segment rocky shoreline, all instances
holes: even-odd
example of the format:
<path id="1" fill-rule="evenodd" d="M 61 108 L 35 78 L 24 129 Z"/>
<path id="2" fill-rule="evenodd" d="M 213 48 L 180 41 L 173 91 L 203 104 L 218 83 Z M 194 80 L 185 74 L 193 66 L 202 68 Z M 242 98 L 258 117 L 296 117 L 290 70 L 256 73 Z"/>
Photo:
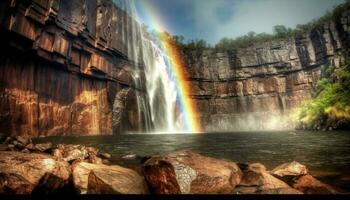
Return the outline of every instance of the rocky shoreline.
<path id="1" fill-rule="evenodd" d="M 188 150 L 182 150 L 169 153 L 167 155 L 144 157 L 139 166 L 139 170 L 126 168 L 111 162 L 111 155 L 105 152 L 101 152 L 96 148 L 79 145 L 66 145 L 62 144 L 54 146 L 50 143 L 33 144 L 30 138 L 18 136 L 14 138 L 8 137 L 0 149 L 0 194 L 54 194 L 58 193 L 71 194 L 340 194 L 339 190 L 322 182 L 311 176 L 307 167 L 297 162 L 285 163 L 269 171 L 264 165 L 257 163 L 239 163 L 207 157 Z"/>

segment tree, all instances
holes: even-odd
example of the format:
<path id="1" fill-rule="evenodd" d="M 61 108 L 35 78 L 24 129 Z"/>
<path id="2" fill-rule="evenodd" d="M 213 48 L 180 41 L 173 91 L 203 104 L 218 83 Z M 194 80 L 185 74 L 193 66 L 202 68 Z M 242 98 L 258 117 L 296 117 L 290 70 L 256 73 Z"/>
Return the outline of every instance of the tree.
<path id="1" fill-rule="evenodd" d="M 277 37 L 282 38 L 288 35 L 288 29 L 283 25 L 277 25 L 273 27 L 273 31 L 276 36 Z"/>
<path id="2" fill-rule="evenodd" d="M 180 45 L 184 45 L 184 36 L 180 35 L 176 35 L 172 37 L 175 42 Z"/>

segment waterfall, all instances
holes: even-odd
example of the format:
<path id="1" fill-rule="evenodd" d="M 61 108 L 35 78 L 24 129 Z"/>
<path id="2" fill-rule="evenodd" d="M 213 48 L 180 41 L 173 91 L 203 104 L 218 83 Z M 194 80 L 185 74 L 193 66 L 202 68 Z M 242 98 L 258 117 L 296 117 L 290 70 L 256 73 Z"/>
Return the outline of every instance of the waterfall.
<path id="1" fill-rule="evenodd" d="M 178 93 L 177 92 L 175 79 L 170 67 L 170 59 L 163 51 L 157 37 L 147 32 L 146 28 L 136 21 L 137 15 L 135 5 L 133 0 L 113 0 L 118 6 L 126 11 L 131 17 L 127 22 L 126 26 L 130 26 L 132 29 L 127 29 L 126 38 L 128 45 L 128 57 L 134 64 L 135 68 L 131 71 L 134 82 L 137 89 L 136 92 L 139 114 L 139 118 L 143 118 L 146 125 L 146 132 L 165 133 L 173 133 L 181 131 L 182 126 L 182 119 L 178 116 L 183 116 L 181 113 L 177 115 L 178 111 L 177 106 Z M 146 94 L 143 93 L 145 89 Z"/>

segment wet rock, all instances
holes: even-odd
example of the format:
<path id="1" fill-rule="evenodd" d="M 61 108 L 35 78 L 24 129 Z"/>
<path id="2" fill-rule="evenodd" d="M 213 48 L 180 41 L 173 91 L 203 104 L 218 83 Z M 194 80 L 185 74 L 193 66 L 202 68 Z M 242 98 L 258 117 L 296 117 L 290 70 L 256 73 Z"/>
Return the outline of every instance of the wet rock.
<path id="1" fill-rule="evenodd" d="M 98 156 L 103 159 L 109 159 L 107 160 L 111 159 L 111 155 L 107 153 L 99 153 Z"/>
<path id="2" fill-rule="evenodd" d="M 297 176 L 304 175 L 308 173 L 308 169 L 303 165 L 295 161 L 289 163 L 285 163 L 277 167 L 270 172 L 273 174 L 281 177 L 288 176 Z"/>
<path id="3" fill-rule="evenodd" d="M 94 164 L 103 164 L 103 160 L 95 155 L 90 155 L 88 159 L 88 162 Z"/>
<path id="4" fill-rule="evenodd" d="M 256 194 L 265 194 L 282 195 L 295 195 L 300 194 L 298 195 L 304 194 L 298 190 L 297 190 L 293 188 L 289 187 L 290 188 L 283 188 L 269 189 L 257 191 Z"/>
<path id="5" fill-rule="evenodd" d="M 26 145 L 26 149 L 31 150 L 29 151 L 34 151 L 35 149 L 35 148 L 34 144 L 30 143 L 31 144 Z"/>
<path id="6" fill-rule="evenodd" d="M 203 156 L 190 151 L 184 150 L 186 151 L 177 151 L 161 157 L 154 157 L 147 160 L 143 165 L 143 173 L 152 192 L 158 194 L 218 194 L 231 193 L 241 180 L 242 173 L 237 164 L 232 162 L 212 158 Z"/>
<path id="7" fill-rule="evenodd" d="M 102 164 L 107 165 L 111 165 L 111 162 L 107 159 L 102 159 Z"/>
<path id="8" fill-rule="evenodd" d="M 64 160 L 68 162 L 70 162 L 76 160 L 81 160 L 81 161 L 85 160 L 88 156 L 87 152 L 83 150 L 76 149 L 72 149 L 74 150 L 71 150 L 67 152 L 65 152 L 64 156 Z"/>
<path id="9" fill-rule="evenodd" d="M 293 178 L 304 175 L 308 174 L 308 169 L 303 165 L 295 161 L 291 162 L 280 165 L 271 171 L 271 174 L 283 181 L 290 183 Z"/>
<path id="10" fill-rule="evenodd" d="M 117 166 L 97 165 L 84 162 L 80 162 L 75 164 L 73 168 L 73 180 L 74 186 L 80 194 L 139 194 L 143 194 L 147 193 L 147 188 L 144 180 L 142 177 L 132 170 L 124 168 Z"/>
<path id="11" fill-rule="evenodd" d="M 6 149 L 10 151 L 15 151 L 15 145 L 11 144 L 7 145 L 8 148 Z"/>
<path id="12" fill-rule="evenodd" d="M 282 193 L 301 194 L 301 192 L 294 189 L 284 182 L 278 179 L 271 175 L 266 171 L 266 167 L 259 163 L 255 163 L 250 165 L 243 170 L 243 176 L 241 181 L 238 186 L 233 193 L 240 194 L 277 194 Z"/>
<path id="13" fill-rule="evenodd" d="M 10 144 L 12 142 L 12 138 L 11 137 L 7 137 L 3 143 L 4 144 Z"/>
<path id="14" fill-rule="evenodd" d="M 48 155 L 38 154 L 31 154 L 16 152 L 0 152 L 0 193 L 4 193 L 9 194 L 9 193 L 20 194 L 31 194 L 35 190 L 39 190 L 45 186 L 47 192 L 54 191 L 58 189 L 68 183 L 69 178 L 70 174 L 70 169 L 68 163 L 64 162 L 55 161 L 52 157 Z M 48 181 L 53 179 L 56 180 L 57 184 L 50 184 Z"/>
<path id="15" fill-rule="evenodd" d="M 121 158 L 127 160 L 132 160 L 136 159 L 137 155 L 133 154 L 129 155 L 126 155 Z"/>
<path id="16" fill-rule="evenodd" d="M 88 180 L 88 194 L 147 194 L 148 192 L 147 186 L 144 178 L 139 175 L 135 171 L 117 166 L 111 166 L 107 169 L 93 169 L 89 175 Z"/>
<path id="17" fill-rule="evenodd" d="M 29 144 L 33 142 L 31 140 L 30 137 L 26 136 L 17 136 L 16 135 L 15 140 L 20 143 L 24 146 L 28 145 Z"/>
<path id="18" fill-rule="evenodd" d="M 9 148 L 8 147 L 6 144 L 0 144 L 0 151 L 5 151 Z"/>
<path id="19" fill-rule="evenodd" d="M 26 148 L 21 151 L 23 153 L 32 153 L 27 149 Z"/>
<path id="20" fill-rule="evenodd" d="M 13 140 L 12 143 L 15 147 L 16 146 L 19 144 L 16 140 Z"/>
<path id="21" fill-rule="evenodd" d="M 30 182 L 22 176 L 17 174 L 7 173 L 0 173 L 0 194 L 31 194 L 34 189 L 35 185 Z"/>
<path id="22" fill-rule="evenodd" d="M 98 155 L 99 150 L 93 147 L 86 147 L 86 149 L 89 155 Z"/>
<path id="23" fill-rule="evenodd" d="M 53 153 L 51 154 L 54 158 L 59 159 L 63 158 L 63 156 L 60 150 L 59 149 L 55 149 L 51 152 Z"/>
<path id="24" fill-rule="evenodd" d="M 35 146 L 35 150 L 43 152 L 45 152 L 51 149 L 53 145 L 51 144 L 53 143 L 47 142 L 49 143 L 36 144 Z"/>
<path id="25" fill-rule="evenodd" d="M 297 190 L 301 191 L 306 194 L 337 194 L 337 192 L 335 189 L 328 185 L 321 182 L 310 175 L 305 175 L 295 179 L 293 182 L 293 188 L 297 189 Z"/>

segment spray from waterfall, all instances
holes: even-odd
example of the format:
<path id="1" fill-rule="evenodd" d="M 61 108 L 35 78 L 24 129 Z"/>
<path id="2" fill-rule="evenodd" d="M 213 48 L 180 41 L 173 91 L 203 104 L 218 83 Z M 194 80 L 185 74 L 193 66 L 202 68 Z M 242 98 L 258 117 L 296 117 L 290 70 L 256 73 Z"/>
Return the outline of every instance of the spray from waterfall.
<path id="1" fill-rule="evenodd" d="M 131 71 L 135 84 L 136 88 L 144 88 L 147 94 L 143 94 L 142 89 L 136 91 L 137 100 L 139 115 L 148 124 L 147 128 L 152 127 L 153 132 L 164 133 L 175 133 L 180 132 L 197 133 L 201 132 L 201 128 L 197 114 L 196 105 L 189 96 L 191 94 L 190 87 L 185 75 L 185 68 L 180 55 L 176 48 L 172 44 L 167 34 L 150 34 L 147 29 L 134 20 L 138 18 L 134 2 L 133 0 L 115 0 L 114 2 L 128 13 L 132 17 L 127 22 L 126 26 L 132 27 L 126 34 L 128 46 L 128 57 L 134 63 L 135 69 Z M 153 28 L 157 30 L 162 30 L 156 24 Z M 157 24 L 157 19 L 153 18 L 153 23 Z M 152 10 L 149 10 L 151 21 Z M 150 112 L 140 112 L 147 110 Z M 148 8 L 145 4 L 144 9 Z"/>

